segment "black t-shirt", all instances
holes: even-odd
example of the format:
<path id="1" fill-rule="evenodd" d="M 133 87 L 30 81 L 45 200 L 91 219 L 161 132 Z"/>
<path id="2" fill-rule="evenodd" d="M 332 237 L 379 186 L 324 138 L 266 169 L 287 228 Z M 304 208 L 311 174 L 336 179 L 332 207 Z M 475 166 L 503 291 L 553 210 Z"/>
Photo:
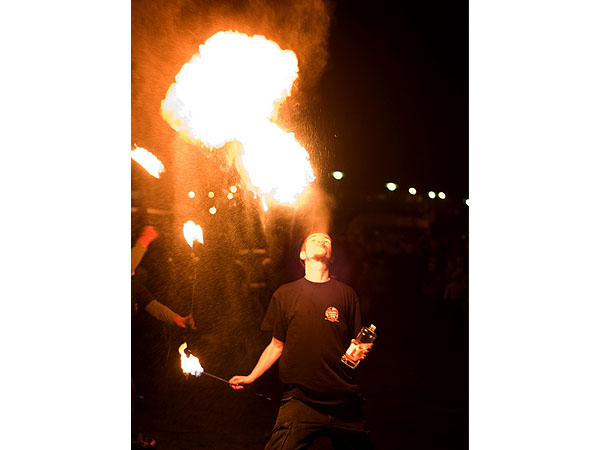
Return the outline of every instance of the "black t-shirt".
<path id="1" fill-rule="evenodd" d="M 341 362 L 341 357 L 361 328 L 358 297 L 352 288 L 334 279 L 321 283 L 314 283 L 303 278 L 282 286 L 274 293 L 261 328 L 266 331 L 272 331 L 273 336 L 284 343 L 283 350 L 279 363 L 279 372 L 284 391 L 304 400 L 320 403 L 341 403 L 356 398 L 359 393 L 358 385 L 354 381 L 355 371 Z"/>

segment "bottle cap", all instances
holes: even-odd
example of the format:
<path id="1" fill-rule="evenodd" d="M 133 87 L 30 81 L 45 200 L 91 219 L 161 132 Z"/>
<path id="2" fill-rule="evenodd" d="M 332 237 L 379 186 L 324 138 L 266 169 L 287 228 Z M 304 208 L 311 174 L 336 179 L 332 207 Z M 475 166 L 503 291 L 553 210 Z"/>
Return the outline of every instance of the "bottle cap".
<path id="1" fill-rule="evenodd" d="M 376 327 L 375 325 L 371 324 L 369 328 L 370 331 L 375 331 Z"/>

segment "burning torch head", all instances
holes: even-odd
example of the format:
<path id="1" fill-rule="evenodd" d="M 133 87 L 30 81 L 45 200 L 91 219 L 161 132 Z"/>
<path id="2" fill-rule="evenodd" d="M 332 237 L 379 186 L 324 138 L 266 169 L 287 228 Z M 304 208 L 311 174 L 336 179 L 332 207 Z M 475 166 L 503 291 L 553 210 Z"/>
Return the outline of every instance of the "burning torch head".
<path id="1" fill-rule="evenodd" d="M 192 374 L 196 377 L 201 376 L 204 370 L 200 363 L 198 358 L 192 355 L 190 351 L 187 348 L 187 344 L 185 341 L 179 348 L 178 350 L 181 356 L 181 367 L 183 372 L 187 374 Z"/>

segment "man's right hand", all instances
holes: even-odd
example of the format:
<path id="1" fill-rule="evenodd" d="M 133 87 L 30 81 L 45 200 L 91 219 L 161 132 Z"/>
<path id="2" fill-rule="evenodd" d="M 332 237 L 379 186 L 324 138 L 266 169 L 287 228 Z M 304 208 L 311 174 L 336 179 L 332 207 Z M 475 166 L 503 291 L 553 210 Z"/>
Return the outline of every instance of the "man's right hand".
<path id="1" fill-rule="evenodd" d="M 233 376 L 229 381 L 229 383 L 232 388 L 237 390 L 244 389 L 244 386 L 252 383 L 255 381 L 249 376 L 241 376 L 237 375 L 239 376 Z"/>

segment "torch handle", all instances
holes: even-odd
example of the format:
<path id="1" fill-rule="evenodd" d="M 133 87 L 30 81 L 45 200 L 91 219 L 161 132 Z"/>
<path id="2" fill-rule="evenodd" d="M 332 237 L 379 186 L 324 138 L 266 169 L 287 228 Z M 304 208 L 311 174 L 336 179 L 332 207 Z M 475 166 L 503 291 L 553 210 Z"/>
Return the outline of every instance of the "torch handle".
<path id="1" fill-rule="evenodd" d="M 203 372 L 203 375 L 208 375 L 208 376 L 220 381 L 224 382 L 228 384 L 229 384 L 229 381 L 215 375 L 211 374 L 207 372 Z"/>
<path id="2" fill-rule="evenodd" d="M 229 386 L 229 381 L 217 376 L 204 371 L 201 375 L 208 375 L 208 376 L 220 381 L 228 384 Z M 245 391 L 254 395 L 265 399 L 270 401 L 272 399 L 271 398 L 265 395 L 258 393 L 249 391 Z"/>

